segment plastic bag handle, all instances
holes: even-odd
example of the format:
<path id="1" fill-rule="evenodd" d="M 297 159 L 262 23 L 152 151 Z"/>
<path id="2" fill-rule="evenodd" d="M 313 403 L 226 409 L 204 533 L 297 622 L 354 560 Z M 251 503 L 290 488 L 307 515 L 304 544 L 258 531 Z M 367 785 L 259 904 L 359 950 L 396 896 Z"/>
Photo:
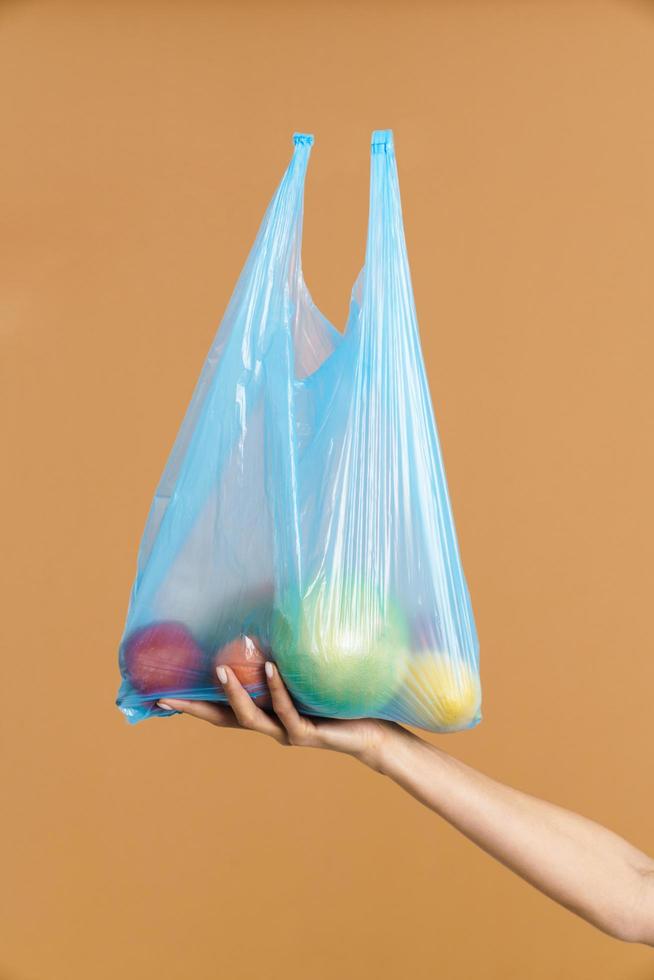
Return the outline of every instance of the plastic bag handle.
<path id="1" fill-rule="evenodd" d="M 293 138 L 294 151 L 290 162 L 270 204 L 258 235 L 266 242 L 267 247 L 258 249 L 259 242 L 255 242 L 255 248 L 268 267 L 270 274 L 286 279 L 291 275 L 291 266 L 296 266 L 301 246 L 304 190 L 304 183 L 309 159 L 314 140 L 313 134 L 294 133 Z"/>
<path id="2" fill-rule="evenodd" d="M 371 154 L 382 153 L 389 153 L 394 152 L 393 131 L 389 129 L 387 130 L 379 130 L 373 131 L 371 139 Z"/>
<path id="3" fill-rule="evenodd" d="M 314 142 L 314 138 L 313 134 L 301 133 L 297 132 L 293 134 L 293 142 L 296 146 L 300 145 L 307 146 L 311 147 Z"/>
<path id="4" fill-rule="evenodd" d="M 364 295 L 383 297 L 387 293 L 383 284 L 398 278 L 408 286 L 408 292 L 411 293 L 411 280 L 404 231 L 398 174 L 392 130 L 377 130 L 372 133 L 371 144 L 370 197 L 367 243 L 366 248 Z"/>
<path id="5" fill-rule="evenodd" d="M 145 570 L 157 546 L 158 536 L 187 457 L 193 452 L 198 436 L 199 422 L 213 411 L 212 404 L 219 404 L 225 378 L 228 383 L 243 370 L 252 370 L 265 353 L 273 338 L 285 326 L 284 304 L 291 302 L 293 289 L 297 287 L 302 228 L 304 178 L 314 137 L 310 134 L 295 133 L 293 137 L 294 151 L 290 162 L 267 209 L 254 243 L 211 347 L 157 489 L 139 551 L 137 575 L 133 589 L 133 599 L 143 583 L 147 593 L 140 600 L 147 605 L 156 592 L 165 568 L 144 577 Z M 206 468 L 201 472 L 207 486 L 196 486 L 193 497 L 199 510 L 211 490 L 210 469 Z M 160 537 L 162 542 L 166 536 L 166 548 L 172 553 L 180 546 L 183 528 L 177 524 Z M 188 511 L 185 526 L 190 525 L 197 515 Z"/>

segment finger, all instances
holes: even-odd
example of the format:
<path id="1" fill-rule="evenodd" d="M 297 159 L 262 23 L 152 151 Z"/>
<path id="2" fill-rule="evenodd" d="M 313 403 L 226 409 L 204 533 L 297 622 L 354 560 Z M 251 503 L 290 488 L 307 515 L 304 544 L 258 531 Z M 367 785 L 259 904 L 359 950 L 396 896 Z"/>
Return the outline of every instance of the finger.
<path id="1" fill-rule="evenodd" d="M 227 696 L 231 708 L 237 721 L 241 727 L 268 735 L 283 743 L 287 742 L 286 733 L 283 726 L 272 715 L 268 714 L 259 707 L 245 690 L 231 669 L 220 665 L 217 669 L 218 678 Z"/>
<path id="2" fill-rule="evenodd" d="M 311 745 L 315 743 L 316 730 L 312 723 L 299 714 L 285 686 L 278 669 L 270 660 L 265 663 L 265 671 L 274 711 L 286 731 L 291 744 L 304 745 Z"/>
<path id="3" fill-rule="evenodd" d="M 219 727 L 238 728 L 239 724 L 229 706 L 212 702 L 174 699 L 170 698 L 158 701 L 158 706 L 166 710 L 174 710 L 209 722 Z"/>

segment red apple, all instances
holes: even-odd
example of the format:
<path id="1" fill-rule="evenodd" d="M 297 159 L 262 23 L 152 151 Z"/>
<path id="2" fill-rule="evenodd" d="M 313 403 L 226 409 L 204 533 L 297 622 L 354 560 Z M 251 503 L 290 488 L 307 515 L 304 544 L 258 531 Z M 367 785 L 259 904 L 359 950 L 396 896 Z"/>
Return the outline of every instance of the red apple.
<path id="1" fill-rule="evenodd" d="M 242 634 L 222 647 L 214 656 L 214 669 L 220 666 L 229 666 L 239 681 L 255 699 L 258 705 L 267 706 L 270 702 L 265 675 L 264 665 L 267 658 L 262 649 L 261 641 L 257 638 Z M 216 677 L 216 684 L 219 691 L 223 693 L 223 687 Z M 261 692 L 254 695 L 253 691 Z"/>
<path id="2" fill-rule="evenodd" d="M 195 691 L 208 686 L 207 671 L 200 648 L 189 631 L 183 624 L 175 622 L 159 622 L 136 630 L 126 641 L 123 650 L 123 662 L 125 671 L 133 687 L 142 694 L 155 695 Z"/>

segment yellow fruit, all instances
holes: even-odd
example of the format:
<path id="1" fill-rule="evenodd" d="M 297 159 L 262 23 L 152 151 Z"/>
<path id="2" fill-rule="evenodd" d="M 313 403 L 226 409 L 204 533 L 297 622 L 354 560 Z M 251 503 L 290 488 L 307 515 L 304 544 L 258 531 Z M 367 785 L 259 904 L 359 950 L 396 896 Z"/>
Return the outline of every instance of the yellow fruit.
<path id="1" fill-rule="evenodd" d="M 477 673 L 463 661 L 440 652 L 416 654 L 410 658 L 404 680 L 403 701 L 418 725 L 430 728 L 454 730 L 468 727 L 480 717 L 481 691 Z"/>

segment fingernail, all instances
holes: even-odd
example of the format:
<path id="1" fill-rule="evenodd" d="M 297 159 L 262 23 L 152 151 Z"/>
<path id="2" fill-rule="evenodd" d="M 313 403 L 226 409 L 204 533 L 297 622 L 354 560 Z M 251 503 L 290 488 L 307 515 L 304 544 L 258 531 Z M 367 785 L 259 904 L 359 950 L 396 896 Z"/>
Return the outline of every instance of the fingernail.
<path id="1" fill-rule="evenodd" d="M 218 666 L 217 670 L 217 674 L 219 679 L 222 684 L 226 684 L 228 679 L 226 669 L 222 666 Z"/>
<path id="2" fill-rule="evenodd" d="M 268 661 L 265 664 L 265 673 L 268 678 L 272 678 L 274 674 L 274 666 L 272 662 Z"/>
<path id="3" fill-rule="evenodd" d="M 174 710 L 171 705 L 163 701 L 158 701 L 157 704 L 158 707 L 164 710 Z"/>

